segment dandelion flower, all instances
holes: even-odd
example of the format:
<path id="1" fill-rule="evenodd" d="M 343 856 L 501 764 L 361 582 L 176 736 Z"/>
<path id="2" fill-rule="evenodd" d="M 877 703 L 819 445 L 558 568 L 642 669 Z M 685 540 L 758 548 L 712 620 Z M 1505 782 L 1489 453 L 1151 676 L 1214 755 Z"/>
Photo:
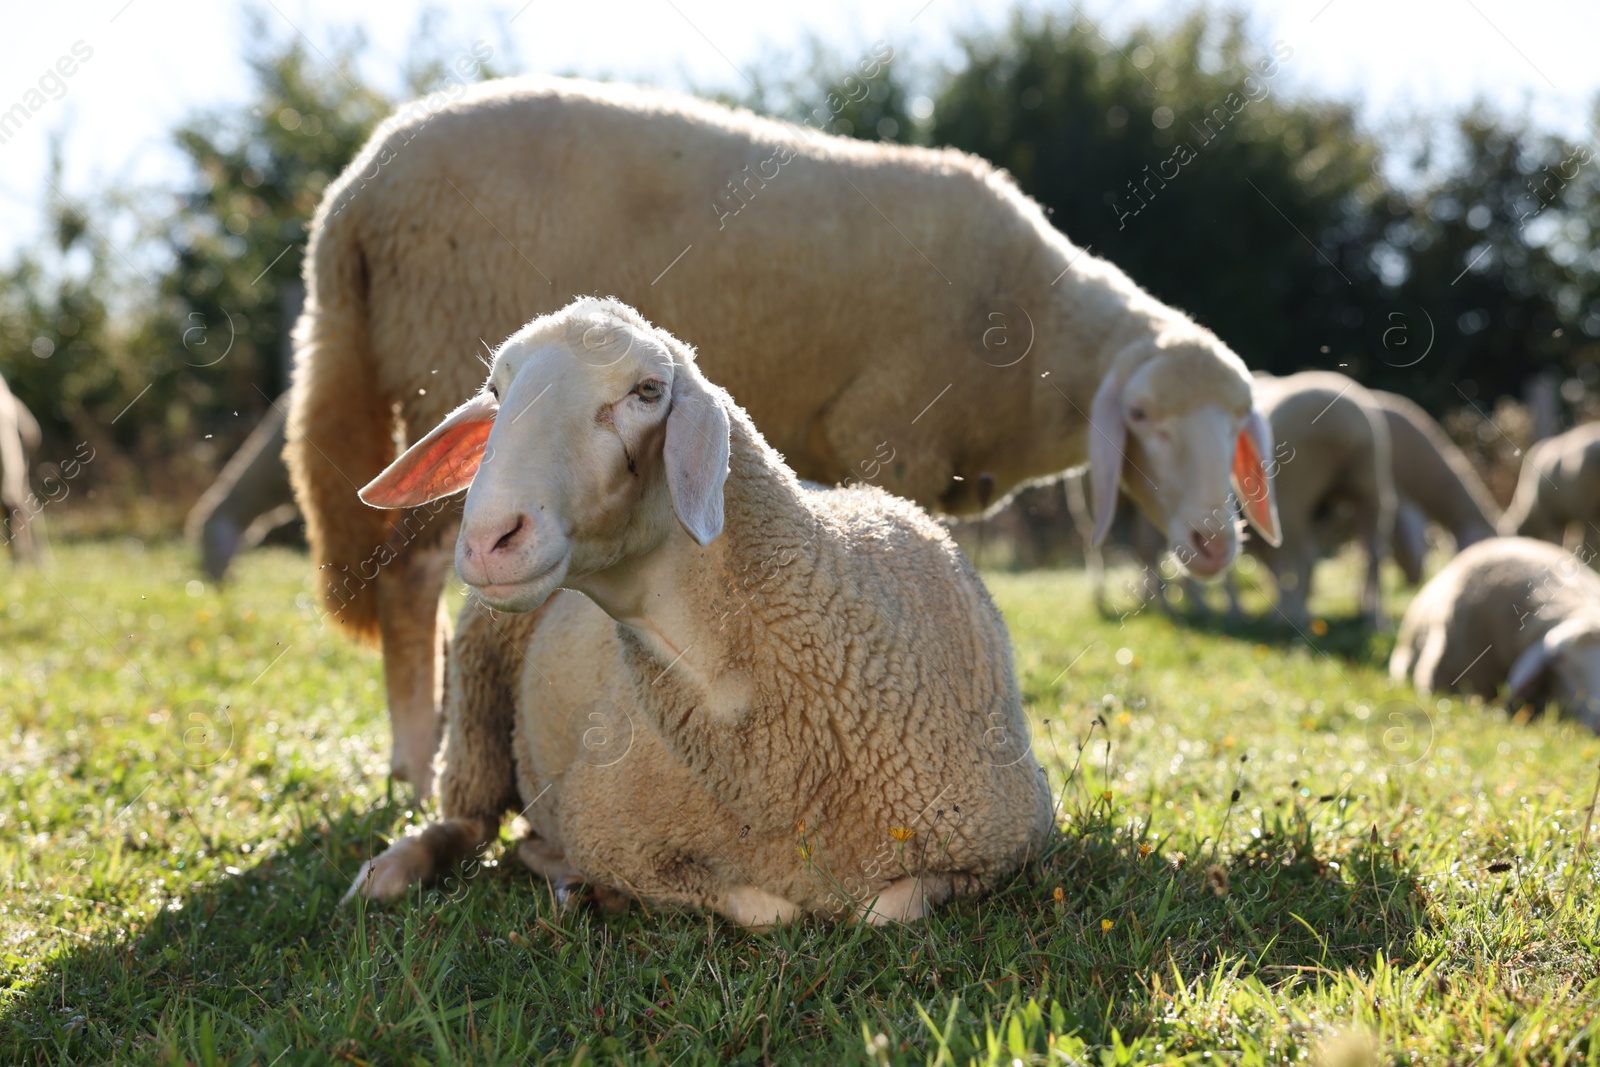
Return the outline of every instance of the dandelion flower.
<path id="1" fill-rule="evenodd" d="M 1149 856 L 1152 851 L 1152 846 L 1146 843 L 1141 843 L 1138 847 L 1138 854 L 1140 859 L 1143 859 Z"/>
<path id="2" fill-rule="evenodd" d="M 1056 886 L 1053 892 L 1053 898 L 1057 904 L 1063 904 L 1065 899 L 1065 895 L 1062 887 Z"/>
<path id="3" fill-rule="evenodd" d="M 917 833 L 913 828 L 903 827 L 891 827 L 889 831 L 890 835 L 898 842 L 904 843 Z"/>
<path id="4" fill-rule="evenodd" d="M 1109 933 L 1114 925 L 1114 920 L 1108 919 L 1101 919 L 1101 925 L 1102 933 Z"/>

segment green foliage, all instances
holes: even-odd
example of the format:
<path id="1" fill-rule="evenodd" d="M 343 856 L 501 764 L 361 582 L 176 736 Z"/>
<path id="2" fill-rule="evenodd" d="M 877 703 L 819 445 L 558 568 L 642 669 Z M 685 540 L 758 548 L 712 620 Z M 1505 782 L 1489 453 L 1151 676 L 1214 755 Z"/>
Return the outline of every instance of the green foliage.
<path id="1" fill-rule="evenodd" d="M 1178 628 L 1156 613 L 1101 617 L 1079 572 L 986 575 L 1011 628 L 1035 745 L 1057 794 L 1061 831 L 1048 852 L 988 899 L 954 904 L 915 926 L 879 930 L 811 923 L 758 936 L 703 916 L 636 909 L 621 918 L 561 909 L 502 845 L 477 866 L 388 909 L 338 906 L 358 863 L 424 817 L 384 791 L 388 739 L 375 656 L 326 631 L 305 591 L 304 557 L 273 549 L 246 556 L 226 591 L 194 584 L 181 549 L 114 542 L 58 545 L 58 570 L 0 574 L 0 729 L 9 740 L 0 792 L 0 1062 L 255 1063 L 793 1062 L 986 1064 L 1297 1061 L 1331 1045 L 1405 1062 L 1570 1062 L 1597 1053 L 1596 864 L 1588 825 L 1600 740 L 1569 721 L 1511 721 L 1501 709 L 1448 699 L 1423 706 L 1381 672 L 1387 639 L 1366 637 L 1353 622 L 1359 569 L 1352 559 L 1323 567 L 1315 610 L 1332 613 L 1332 632 L 1310 646 L 1263 625 L 1232 631 Z"/>
<path id="2" fill-rule="evenodd" d="M 1006 33 L 966 43 L 963 64 L 936 98 L 931 140 L 978 153 L 1009 170 L 1074 241 L 1117 263 L 1142 285 L 1211 326 L 1253 366 L 1283 372 L 1317 362 L 1317 346 L 1360 337 L 1343 324 L 1359 307 L 1361 284 L 1369 281 L 1364 213 L 1382 189 L 1370 168 L 1378 148 L 1358 127 L 1350 105 L 1290 98 L 1284 86 L 1295 55 L 1289 42 L 1255 42 L 1238 19 L 1221 21 L 1200 10 L 1166 31 L 1144 25 L 1113 41 L 1092 20 L 1016 16 Z"/>
<path id="3" fill-rule="evenodd" d="M 297 40 L 260 48 L 249 63 L 256 87 L 252 104 L 198 116 L 175 131 L 176 141 L 191 163 L 195 182 L 180 195 L 180 212 L 166 236 L 174 261 L 163 286 L 185 309 L 181 356 L 192 372 L 184 376 L 190 404 L 213 415 L 237 404 L 257 413 L 287 385 L 284 353 L 300 300 L 300 280 L 309 222 L 327 186 L 340 174 L 391 106 L 384 96 L 352 79 L 358 45 L 348 44 L 328 62 Z"/>
<path id="4" fill-rule="evenodd" d="M 1570 371 L 1597 358 L 1593 339 L 1600 335 L 1600 261 L 1594 254 L 1594 235 L 1600 224 L 1600 161 L 1593 149 L 1543 134 L 1480 108 L 1461 116 L 1454 125 L 1448 167 L 1430 167 L 1431 145 L 1419 138 L 1411 163 L 1429 174 L 1425 186 L 1408 200 L 1390 197 L 1388 239 L 1403 255 L 1404 281 L 1395 287 L 1394 309 L 1409 316 L 1418 354 L 1432 324 L 1437 340 L 1434 353 L 1413 367 L 1400 367 L 1413 357 L 1397 347 L 1372 346 L 1382 358 L 1372 365 L 1377 383 L 1409 393 L 1436 409 L 1477 396 L 1517 395 L 1527 377 L 1540 370 Z M 1383 328 L 1403 320 L 1383 317 L 1375 325 Z"/>

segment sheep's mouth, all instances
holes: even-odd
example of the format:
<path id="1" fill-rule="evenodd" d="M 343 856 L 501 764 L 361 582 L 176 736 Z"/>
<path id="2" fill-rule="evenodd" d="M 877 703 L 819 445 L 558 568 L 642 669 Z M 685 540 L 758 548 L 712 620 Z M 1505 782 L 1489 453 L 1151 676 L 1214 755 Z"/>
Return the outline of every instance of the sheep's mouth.
<path id="1" fill-rule="evenodd" d="M 472 586 L 479 599 L 496 609 L 512 612 L 525 612 L 535 610 L 545 602 L 565 577 L 570 555 L 564 554 L 542 569 L 516 581 L 491 583 Z"/>

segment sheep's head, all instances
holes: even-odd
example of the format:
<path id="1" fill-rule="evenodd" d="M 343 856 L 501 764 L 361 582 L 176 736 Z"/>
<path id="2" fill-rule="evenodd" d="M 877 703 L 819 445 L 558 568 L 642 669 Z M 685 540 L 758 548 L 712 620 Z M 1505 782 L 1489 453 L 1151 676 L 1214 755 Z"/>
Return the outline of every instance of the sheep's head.
<path id="1" fill-rule="evenodd" d="M 730 435 L 725 394 L 704 380 L 687 349 L 616 301 L 584 299 L 553 315 L 534 320 L 507 340 L 497 352 L 484 390 L 457 409 L 361 491 L 363 501 L 378 507 L 412 507 L 469 487 L 457 546 L 456 569 L 488 604 L 505 611 L 530 611 L 540 606 L 557 587 L 636 558 L 662 542 L 679 525 L 702 546 L 721 533 Z"/>
<path id="2" fill-rule="evenodd" d="M 1519 655 L 1508 672 L 1507 689 L 1513 707 L 1525 702 L 1540 704 L 1552 699 L 1566 713 L 1576 716 L 1592 728 L 1600 731 L 1600 616 L 1578 615 L 1559 624 Z"/>
<path id="3" fill-rule="evenodd" d="M 1096 516 L 1095 543 L 1109 533 L 1119 481 L 1143 512 L 1163 531 L 1177 560 L 1201 579 L 1220 575 L 1238 554 L 1237 504 L 1264 539 L 1275 546 L 1280 541 L 1272 483 L 1273 445 L 1270 425 L 1253 403 L 1249 376 L 1242 362 L 1209 334 L 1187 329 L 1178 334 L 1139 342 L 1118 354 L 1097 393 L 1092 406 L 1088 446 Z"/>

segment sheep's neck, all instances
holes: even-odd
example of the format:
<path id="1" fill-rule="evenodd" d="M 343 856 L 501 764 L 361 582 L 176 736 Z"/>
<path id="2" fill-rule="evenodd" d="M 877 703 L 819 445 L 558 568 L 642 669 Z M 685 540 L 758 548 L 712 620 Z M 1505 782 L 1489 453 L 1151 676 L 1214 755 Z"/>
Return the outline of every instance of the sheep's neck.
<path id="1" fill-rule="evenodd" d="M 724 532 L 708 546 L 700 547 L 675 523 L 653 550 L 584 580 L 579 588 L 620 624 L 624 655 L 646 715 L 667 744 L 713 795 L 754 823 L 791 826 L 813 804 L 838 756 L 825 750 L 832 731 L 827 719 L 826 701 L 812 703 L 795 695 L 807 691 L 807 680 L 786 676 L 784 644 L 795 641 L 795 613 L 781 608 L 808 603 L 807 583 L 818 567 L 826 567 L 828 536 L 803 501 L 803 492 L 741 415 L 734 419 Z M 798 729 L 805 739 L 785 742 L 808 755 L 798 763 L 751 758 L 752 740 L 788 736 Z"/>
<path id="2" fill-rule="evenodd" d="M 750 691 L 742 672 L 729 666 L 731 658 L 725 626 L 720 626 L 707 609 L 717 601 L 725 567 L 726 537 L 703 548 L 675 524 L 661 542 L 650 551 L 575 584 L 611 617 L 632 631 L 661 666 L 657 678 L 642 681 L 652 685 L 668 672 L 677 673 L 705 695 L 709 710 L 731 717 L 750 701 Z"/>

